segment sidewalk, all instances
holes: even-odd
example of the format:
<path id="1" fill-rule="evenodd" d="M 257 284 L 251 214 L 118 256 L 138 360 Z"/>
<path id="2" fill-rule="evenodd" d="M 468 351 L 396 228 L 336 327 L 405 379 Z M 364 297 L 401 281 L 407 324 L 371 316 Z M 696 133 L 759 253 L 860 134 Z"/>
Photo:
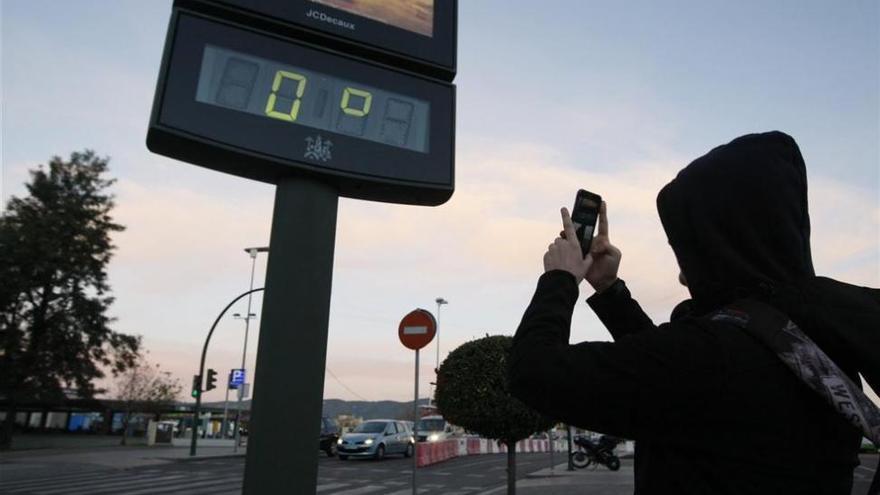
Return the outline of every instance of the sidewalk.
<path id="1" fill-rule="evenodd" d="M 517 482 L 517 493 L 527 495 L 571 495 L 578 494 L 601 495 L 631 495 L 634 489 L 632 460 L 624 461 L 620 471 L 613 472 L 602 467 L 595 469 L 577 469 L 573 471 L 567 471 L 567 464 L 557 464 L 552 470 L 548 468 L 533 472 Z M 875 472 L 880 466 L 880 457 L 875 454 L 860 454 L 861 464 L 855 471 L 852 495 L 865 495 Z M 506 488 L 502 486 L 479 495 L 504 495 Z"/>
<path id="2" fill-rule="evenodd" d="M 567 463 L 557 464 L 553 469 L 547 468 L 530 473 L 524 478 L 517 480 L 517 493 L 528 495 L 569 495 L 578 494 L 601 495 L 631 495 L 634 490 L 632 461 L 624 463 L 620 470 L 613 472 L 603 467 L 580 469 L 572 471 L 567 471 Z M 480 495 L 503 495 L 506 491 L 506 486 L 501 486 L 492 490 L 480 493 Z"/>

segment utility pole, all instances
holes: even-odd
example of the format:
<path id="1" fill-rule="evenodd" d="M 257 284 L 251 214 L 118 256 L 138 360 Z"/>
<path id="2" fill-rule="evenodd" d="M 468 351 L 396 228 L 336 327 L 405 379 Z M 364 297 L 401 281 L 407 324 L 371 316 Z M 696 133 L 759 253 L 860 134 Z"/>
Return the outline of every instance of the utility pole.
<path id="1" fill-rule="evenodd" d="M 246 316 L 244 317 L 245 323 L 245 332 L 242 355 L 241 368 L 246 373 L 246 358 L 249 329 L 249 321 L 256 316 L 251 310 L 252 304 L 252 299 L 249 295 L 248 300 Z M 238 452 L 240 441 L 242 406 L 243 394 L 243 389 L 239 389 L 236 411 L 234 442 L 234 453 Z M 252 268 L 250 278 L 250 289 L 253 290 L 255 267 L 255 263 L 258 252 L 269 252 L 269 247 L 253 247 L 243 249 L 249 255 L 252 260 Z M 241 315 L 233 315 L 239 317 Z"/>
<path id="2" fill-rule="evenodd" d="M 437 322 L 436 343 L 436 350 L 435 373 L 439 370 L 440 340 L 440 311 L 442 305 L 448 304 L 448 301 L 441 297 L 437 297 L 435 301 L 437 305 L 437 314 L 436 318 Z M 436 406 L 436 402 L 434 399 L 435 391 L 433 383 L 432 385 L 432 392 L 429 396 L 429 404 L 432 403 Z"/>
<path id="3" fill-rule="evenodd" d="M 228 416 L 228 397 L 230 388 L 231 376 L 231 370 L 227 378 L 225 395 L 224 404 L 224 408 L 223 419 L 221 429 L 221 438 L 225 440 L 227 438 Z"/>

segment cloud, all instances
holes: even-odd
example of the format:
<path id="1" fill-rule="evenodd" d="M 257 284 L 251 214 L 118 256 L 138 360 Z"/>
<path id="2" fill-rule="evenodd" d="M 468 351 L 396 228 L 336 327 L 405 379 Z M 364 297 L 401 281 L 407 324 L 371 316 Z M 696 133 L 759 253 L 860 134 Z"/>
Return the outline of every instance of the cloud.
<path id="1" fill-rule="evenodd" d="M 688 295 L 676 282 L 678 269 L 655 210 L 656 193 L 688 160 L 680 156 L 622 163 L 617 170 L 589 170 L 553 148 L 527 143 L 489 141 L 473 141 L 458 151 L 458 188 L 449 203 L 437 208 L 414 207 L 341 199 L 339 212 L 327 364 L 345 384 L 367 398 L 406 398 L 411 385 L 411 364 L 400 360 L 395 324 L 404 313 L 442 294 L 453 302 L 443 315 L 443 355 L 461 343 L 486 333 L 513 333 L 542 269 L 541 256 L 560 229 L 559 206 L 569 206 L 578 187 L 600 192 L 609 204 L 612 241 L 624 251 L 621 274 L 647 313 L 659 323 L 666 320 L 673 305 Z M 235 195 L 212 187 L 202 191 L 175 184 L 147 185 L 125 180 L 119 181 L 117 219 L 129 227 L 115 238 L 120 251 L 113 265 L 113 280 L 119 295 L 120 323 L 138 321 L 152 339 L 169 339 L 173 328 L 188 328 L 179 337 L 190 342 L 185 363 L 169 363 L 187 383 L 203 335 L 214 314 L 245 286 L 249 262 L 241 248 L 268 240 L 272 205 L 269 187 L 254 187 Z M 878 254 L 880 250 L 880 205 L 867 191 L 826 177 L 811 176 L 813 246 L 817 272 L 855 283 L 880 286 Z M 585 305 L 577 305 L 572 340 L 609 340 L 609 336 Z M 324 391 L 335 396 L 348 397 L 346 390 L 328 377 Z M 217 343 L 218 351 L 234 355 L 239 342 Z M 167 353 L 169 362 L 184 358 L 178 353 Z M 256 285 L 262 280 L 262 257 Z"/>
<path id="2" fill-rule="evenodd" d="M 880 198 L 877 191 L 853 186 L 829 177 L 810 177 L 809 197 L 811 221 L 811 240 L 814 262 L 817 274 L 838 278 L 845 282 L 876 287 L 880 286 Z"/>
<path id="3" fill-rule="evenodd" d="M 125 231 L 114 236 L 114 240 L 118 247 L 118 254 L 113 266 L 117 272 L 126 271 L 137 273 L 143 290 L 167 290 L 170 281 L 178 290 L 185 286 L 198 285 L 216 277 L 227 277 L 226 273 L 218 272 L 217 268 L 244 260 L 243 248 L 256 241 L 261 244 L 268 240 L 271 220 L 271 198 L 252 197 L 245 199 L 235 196 L 198 191 L 174 185 L 158 186 L 142 185 L 129 180 L 120 180 L 116 188 L 118 206 L 115 212 L 115 219 L 126 227 Z"/>

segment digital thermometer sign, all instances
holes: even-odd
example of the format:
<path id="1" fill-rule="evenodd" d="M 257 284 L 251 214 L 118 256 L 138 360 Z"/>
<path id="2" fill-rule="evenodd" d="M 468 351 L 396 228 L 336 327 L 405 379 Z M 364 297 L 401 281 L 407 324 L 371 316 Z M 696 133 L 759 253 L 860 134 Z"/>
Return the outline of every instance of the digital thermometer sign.
<path id="1" fill-rule="evenodd" d="M 424 153 L 428 153 L 429 115 L 430 104 L 425 101 L 295 66 L 281 63 L 213 46 L 206 45 L 196 95 L 197 101 L 291 123 Z"/>
<path id="2" fill-rule="evenodd" d="M 217 170 L 272 183 L 286 177 L 301 175 L 319 178 L 338 187 L 340 196 L 399 203 L 433 205 L 444 203 L 454 191 L 454 86 L 445 82 L 400 71 L 265 30 L 242 23 L 176 6 L 173 12 L 147 139 L 148 147 L 155 152 Z"/>

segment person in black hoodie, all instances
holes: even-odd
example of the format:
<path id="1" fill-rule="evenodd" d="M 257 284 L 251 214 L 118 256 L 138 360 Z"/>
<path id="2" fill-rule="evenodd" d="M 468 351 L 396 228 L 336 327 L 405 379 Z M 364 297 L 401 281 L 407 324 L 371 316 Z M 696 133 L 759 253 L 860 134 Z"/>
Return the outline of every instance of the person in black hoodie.
<path id="1" fill-rule="evenodd" d="M 586 259 L 582 259 L 566 209 L 561 212 L 567 235 L 557 238 L 544 256 L 545 270 L 514 338 L 509 361 L 509 388 L 513 395 L 540 412 L 576 426 L 636 440 L 635 494 L 666 494 L 850 494 L 862 435 L 878 436 L 876 408 L 859 418 L 868 425 L 863 433 L 808 386 L 771 347 L 724 315 L 736 301 L 755 300 L 787 318 L 829 357 L 858 389 L 860 372 L 875 390 L 880 390 L 880 291 L 816 276 L 812 265 L 805 165 L 795 140 L 782 132 L 745 135 L 715 149 L 689 164 L 657 195 L 658 212 L 692 299 L 676 306 L 671 322 L 655 326 L 616 275 L 622 254 L 609 241 L 606 205 L 602 206 L 598 234 Z M 587 300 L 616 342 L 587 342 L 569 346 L 571 315 L 584 277 L 597 291 Z"/>

